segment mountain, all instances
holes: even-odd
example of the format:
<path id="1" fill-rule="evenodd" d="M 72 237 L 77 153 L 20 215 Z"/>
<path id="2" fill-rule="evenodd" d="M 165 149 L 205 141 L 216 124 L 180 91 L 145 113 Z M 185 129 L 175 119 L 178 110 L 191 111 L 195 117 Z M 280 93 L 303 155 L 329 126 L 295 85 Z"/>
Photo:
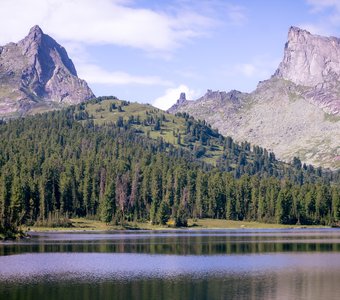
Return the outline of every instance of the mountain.
<path id="1" fill-rule="evenodd" d="M 340 149 L 339 145 L 340 133 L 340 39 L 333 37 L 324 37 L 312 34 L 296 27 L 291 27 L 288 34 L 288 40 L 285 46 L 283 59 L 274 75 L 269 80 L 261 81 L 253 93 L 242 93 L 238 91 L 223 92 L 210 90 L 202 97 L 195 101 L 181 100 L 169 110 L 171 113 L 186 112 L 199 119 L 205 120 L 225 135 L 229 135 L 239 141 L 248 141 L 262 146 L 275 153 L 278 158 L 288 161 L 292 160 L 294 156 L 298 156 L 302 161 L 320 166 L 334 168 L 340 168 Z"/>
<path id="2" fill-rule="evenodd" d="M 78 78 L 74 64 L 68 56 L 66 50 L 48 35 L 44 34 L 39 26 L 34 26 L 26 37 L 17 43 L 10 43 L 0 48 L 0 117 L 5 116 L 19 116 L 39 111 L 48 110 L 66 105 L 79 103 L 95 97 L 85 81 Z"/>

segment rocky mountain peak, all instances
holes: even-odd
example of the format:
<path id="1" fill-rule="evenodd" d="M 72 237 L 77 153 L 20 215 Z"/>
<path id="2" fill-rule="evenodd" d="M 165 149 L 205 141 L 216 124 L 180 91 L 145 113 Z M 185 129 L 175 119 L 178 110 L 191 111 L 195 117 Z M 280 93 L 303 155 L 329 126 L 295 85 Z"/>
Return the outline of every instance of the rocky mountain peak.
<path id="1" fill-rule="evenodd" d="M 21 115 L 26 113 L 37 106 L 49 106 L 53 103 L 73 104 L 88 100 L 94 97 L 94 95 L 84 80 L 79 79 L 74 65 L 64 48 L 48 35 L 43 33 L 42 29 L 38 25 L 34 25 L 30 30 L 27 36 L 17 43 L 10 43 L 2 47 L 0 53 L 0 116 L 19 113 Z"/>
<path id="2" fill-rule="evenodd" d="M 181 105 L 177 105 L 168 110 L 172 113 L 185 112 L 199 119 L 206 121 L 225 135 L 229 135 L 239 141 L 246 141 L 263 146 L 270 151 L 274 151 L 278 158 L 291 161 L 295 155 L 305 162 L 332 168 L 340 168 L 340 149 L 339 145 L 340 135 L 340 39 L 333 37 L 324 37 L 313 34 L 297 27 L 290 27 L 288 34 L 288 39 L 284 49 L 284 57 L 276 72 L 270 79 L 260 82 L 256 90 L 248 94 L 233 90 L 228 92 L 208 90 L 206 94 L 194 101 L 186 101 Z"/>
<path id="3" fill-rule="evenodd" d="M 54 39 L 47 35 L 43 33 L 42 29 L 37 25 L 36 25 L 30 29 L 29 34 L 25 38 L 18 42 L 18 46 L 22 49 L 22 54 L 27 57 L 40 58 L 42 62 L 43 60 L 50 61 L 52 57 L 57 58 L 53 53 L 57 53 L 62 63 L 68 70 L 72 75 L 77 76 L 77 73 L 74 65 L 71 59 L 69 58 L 65 48 L 58 44 Z M 51 62 L 48 63 L 51 64 Z"/>
<path id="4" fill-rule="evenodd" d="M 299 37 L 304 37 L 309 36 L 312 34 L 308 31 L 295 26 L 291 26 L 289 29 L 288 34 L 288 43 L 289 41 L 293 41 L 295 40 Z"/>
<path id="5" fill-rule="evenodd" d="M 43 41 L 44 36 L 45 36 L 43 32 L 39 26 L 37 25 L 36 25 L 30 29 L 29 33 L 25 38 L 18 42 L 18 47 L 21 48 L 22 52 L 23 55 L 32 56 L 33 56 L 38 53 L 37 52 Z"/>
<path id="6" fill-rule="evenodd" d="M 328 82 L 334 82 L 339 80 L 340 76 L 340 39 L 333 37 L 325 37 L 317 35 L 314 35 L 307 31 L 296 27 L 291 27 L 288 33 L 288 39 L 284 49 L 284 57 L 277 70 L 274 76 L 288 80 L 298 85 L 309 87 L 313 87 Z"/>
<path id="7" fill-rule="evenodd" d="M 27 35 L 26 39 L 30 39 L 35 40 L 41 38 L 43 35 L 44 34 L 41 28 L 37 25 L 36 25 L 32 27 L 29 32 L 28 37 Z"/>

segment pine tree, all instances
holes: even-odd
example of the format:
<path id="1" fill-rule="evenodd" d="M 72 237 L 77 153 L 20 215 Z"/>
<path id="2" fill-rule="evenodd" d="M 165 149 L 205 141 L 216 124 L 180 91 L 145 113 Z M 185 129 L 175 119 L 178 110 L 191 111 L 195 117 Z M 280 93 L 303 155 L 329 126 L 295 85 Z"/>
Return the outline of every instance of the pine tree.
<path id="1" fill-rule="evenodd" d="M 101 220 L 104 222 L 109 223 L 111 222 L 116 211 L 116 201 L 115 203 L 116 197 L 115 193 L 116 191 L 115 186 L 115 182 L 114 181 L 112 180 L 107 183 L 107 188 L 105 192 L 104 196 L 100 204 L 100 212 Z"/>
<path id="2" fill-rule="evenodd" d="M 162 201 L 159 208 L 157 218 L 159 223 L 163 225 L 165 225 L 169 219 L 170 217 L 170 208 L 167 202 L 166 201 Z"/>

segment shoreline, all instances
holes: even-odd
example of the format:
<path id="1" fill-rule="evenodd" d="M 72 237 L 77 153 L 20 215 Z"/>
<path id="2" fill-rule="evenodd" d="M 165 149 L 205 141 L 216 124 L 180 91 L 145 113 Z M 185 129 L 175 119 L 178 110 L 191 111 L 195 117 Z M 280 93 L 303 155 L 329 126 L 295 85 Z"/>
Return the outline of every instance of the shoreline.
<path id="1" fill-rule="evenodd" d="M 143 222 L 127 222 L 124 226 L 118 225 L 107 224 L 103 222 L 99 221 L 82 218 L 74 218 L 76 219 L 71 219 L 72 227 L 23 227 L 20 229 L 28 234 L 31 232 L 69 233 L 104 232 L 126 231 L 127 232 L 135 230 L 136 231 L 170 231 L 193 230 L 191 231 L 200 230 L 223 230 L 252 229 L 319 229 L 332 228 L 331 226 L 315 225 L 295 225 L 273 224 L 256 222 L 209 219 L 188 220 L 188 227 L 174 227 L 163 225 L 153 225 L 149 222 L 141 223 Z"/>

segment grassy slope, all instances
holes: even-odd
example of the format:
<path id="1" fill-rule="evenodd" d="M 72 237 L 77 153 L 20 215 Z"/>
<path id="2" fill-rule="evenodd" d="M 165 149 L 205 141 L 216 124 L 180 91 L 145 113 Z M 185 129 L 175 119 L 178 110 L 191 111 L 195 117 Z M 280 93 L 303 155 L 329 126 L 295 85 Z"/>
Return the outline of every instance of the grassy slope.
<path id="1" fill-rule="evenodd" d="M 178 117 L 158 109 L 148 104 L 131 103 L 127 106 L 122 106 L 122 101 L 113 99 L 114 100 L 104 100 L 98 103 L 92 104 L 93 103 L 86 104 L 86 110 L 89 115 L 93 117 L 95 124 L 100 125 L 117 122 L 119 117 L 123 117 L 124 120 L 128 120 L 130 116 L 140 117 L 140 121 L 142 122 L 147 119 L 148 116 L 160 117 L 161 115 L 165 115 L 166 121 L 162 122 L 161 130 L 155 131 L 152 126 L 138 125 L 134 125 L 134 128 L 140 130 L 142 135 L 148 135 L 150 138 L 155 139 L 162 137 L 165 142 L 172 144 L 177 147 L 181 146 L 185 148 L 190 147 L 184 140 L 186 136 L 185 129 L 185 119 L 182 117 Z M 216 143 L 214 148 L 206 147 L 206 152 L 202 159 L 204 161 L 211 164 L 214 164 L 217 158 L 221 156 L 223 152 L 223 148 Z M 119 112 L 117 108 L 110 111 L 110 104 L 115 103 L 117 107 L 121 104 L 123 111 Z M 181 145 L 178 144 L 177 139 L 177 134 L 181 134 Z"/>

